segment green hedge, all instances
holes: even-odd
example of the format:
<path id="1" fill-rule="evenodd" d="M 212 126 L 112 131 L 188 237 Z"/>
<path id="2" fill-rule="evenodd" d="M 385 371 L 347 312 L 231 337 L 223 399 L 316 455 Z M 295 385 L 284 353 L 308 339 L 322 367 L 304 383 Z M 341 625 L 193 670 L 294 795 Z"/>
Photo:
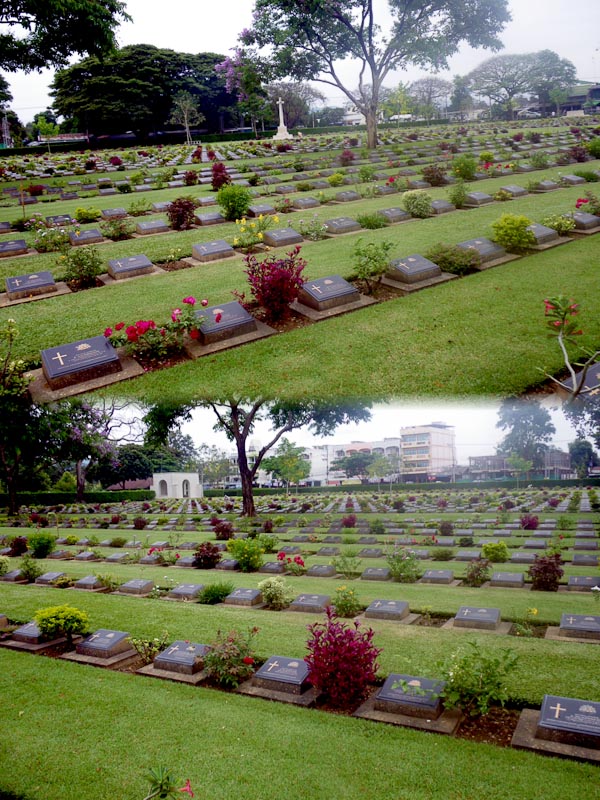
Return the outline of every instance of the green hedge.
<path id="1" fill-rule="evenodd" d="M 19 504 L 29 506 L 48 506 L 81 503 L 92 503 L 96 504 L 113 503 L 124 501 L 141 501 L 154 499 L 155 493 L 151 490 L 120 490 L 118 491 L 90 491 L 85 493 L 83 500 L 78 500 L 74 492 L 53 492 L 49 491 L 41 492 L 23 492 L 18 494 Z M 0 492 L 0 507 L 8 507 L 8 495 Z"/>

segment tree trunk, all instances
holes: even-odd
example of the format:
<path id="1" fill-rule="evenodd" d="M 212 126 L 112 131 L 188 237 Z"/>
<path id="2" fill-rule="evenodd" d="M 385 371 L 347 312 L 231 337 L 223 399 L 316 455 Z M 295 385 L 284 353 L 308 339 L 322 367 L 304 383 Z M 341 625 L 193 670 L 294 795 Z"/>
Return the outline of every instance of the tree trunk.
<path id="1" fill-rule="evenodd" d="M 76 466 L 76 498 L 80 501 L 84 499 L 85 482 L 86 472 L 81 461 L 77 461 Z"/>
<path id="2" fill-rule="evenodd" d="M 242 487 L 242 499 L 243 503 L 242 512 L 244 516 L 251 517 L 255 516 L 256 512 L 253 495 L 253 488 L 252 484 L 253 478 L 252 472 L 249 467 L 245 450 L 245 441 L 241 440 L 237 442 L 238 460 L 238 465 Z"/>
<path id="3" fill-rule="evenodd" d="M 17 515 L 19 506 L 17 496 L 17 487 L 15 481 L 7 478 L 5 481 L 8 495 L 8 515 L 13 516 Z"/>
<path id="4" fill-rule="evenodd" d="M 368 108 L 366 112 L 367 140 L 367 149 L 376 149 L 378 137 L 377 136 L 377 122 L 376 109 L 372 108 Z"/>

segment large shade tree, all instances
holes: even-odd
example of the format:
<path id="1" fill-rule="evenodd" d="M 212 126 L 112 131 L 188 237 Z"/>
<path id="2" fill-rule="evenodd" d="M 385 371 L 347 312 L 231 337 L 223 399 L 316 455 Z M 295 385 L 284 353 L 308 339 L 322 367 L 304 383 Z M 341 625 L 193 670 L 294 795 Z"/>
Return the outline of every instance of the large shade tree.
<path id="1" fill-rule="evenodd" d="M 117 0 L 93 0 L 86 2 L 79 0 L 4 0 L 0 7 L 0 69 L 10 72 L 21 70 L 30 71 L 52 66 L 56 67 L 64 65 L 71 54 L 102 55 L 115 47 L 115 30 L 121 22 L 130 19 L 125 10 L 126 4 Z"/>
<path id="2" fill-rule="evenodd" d="M 542 468 L 544 464 L 544 455 L 548 448 L 555 430 L 549 412 L 534 400 L 527 400 L 516 398 L 508 398 L 501 404 L 498 414 L 497 427 L 507 432 L 498 448 L 498 454 L 515 455 L 531 462 L 534 468 Z"/>
<path id="3" fill-rule="evenodd" d="M 212 130 L 220 130 L 223 114 L 235 107 L 235 97 L 227 92 L 224 79 L 215 72 L 215 65 L 224 58 L 214 53 L 187 54 L 148 45 L 132 45 L 121 48 L 102 60 L 96 57 L 91 57 L 56 73 L 51 89 L 54 110 L 63 117 L 71 128 L 96 134 L 109 134 L 132 130 L 146 133 L 162 129 L 168 125 L 179 97 L 184 94 L 192 96 L 196 108 L 205 118 L 207 127 Z"/>
<path id="4" fill-rule="evenodd" d="M 351 104 L 364 114 L 367 124 L 367 146 L 373 149 L 377 144 L 377 115 L 382 84 L 390 72 L 415 65 L 437 70 L 447 67 L 448 60 L 463 42 L 475 47 L 499 49 L 501 45 L 498 35 L 510 18 L 507 0 L 388 0 L 387 26 L 383 18 L 377 19 L 374 0 L 256 0 L 252 28 L 240 34 L 241 43 L 249 48 L 267 49 L 271 77 L 289 77 L 300 80 L 313 79 L 335 87 L 347 96 Z M 347 57 L 356 60 L 359 71 L 358 89 L 352 88 L 339 74 L 339 62 Z"/>
<path id="5" fill-rule="evenodd" d="M 506 54 L 493 57 L 483 62 L 468 75 L 469 83 L 473 92 L 494 101 L 503 107 L 511 119 L 514 115 L 515 99 L 520 94 L 530 92 L 533 63 L 533 55 Z"/>
<path id="6" fill-rule="evenodd" d="M 329 435 L 341 424 L 370 420 L 369 405 L 348 402 L 330 403 L 315 400 L 295 403 L 258 398 L 249 401 L 241 398 L 229 398 L 200 404 L 212 410 L 215 416 L 215 430 L 222 431 L 235 446 L 242 489 L 243 513 L 247 516 L 254 516 L 256 512 L 253 493 L 253 482 L 267 453 L 278 443 L 285 434 L 302 427 L 319 436 Z M 182 421 L 191 417 L 193 406 L 176 406 L 165 404 L 151 407 L 143 418 L 147 426 L 146 441 L 157 444 L 164 440 L 173 429 L 178 427 Z M 267 437 L 267 442 L 249 457 L 249 439 L 259 421 L 268 421 L 271 430 Z"/>
<path id="7" fill-rule="evenodd" d="M 532 54 L 532 66 L 530 80 L 530 91 L 537 97 L 540 109 L 549 110 L 555 103 L 554 97 L 559 93 L 567 93 L 567 89 L 575 84 L 577 75 L 576 69 L 572 62 L 567 59 L 560 58 L 558 54 L 550 50 L 543 50 Z"/>

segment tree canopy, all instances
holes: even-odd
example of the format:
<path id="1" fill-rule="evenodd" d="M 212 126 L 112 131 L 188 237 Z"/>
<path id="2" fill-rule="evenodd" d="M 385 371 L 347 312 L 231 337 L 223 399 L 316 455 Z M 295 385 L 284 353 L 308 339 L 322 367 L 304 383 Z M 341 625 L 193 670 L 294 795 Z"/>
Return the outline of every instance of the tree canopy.
<path id="1" fill-rule="evenodd" d="M 304 448 L 296 445 L 285 437 L 281 439 L 274 455 L 263 459 L 263 469 L 286 484 L 288 491 L 290 484 L 297 484 L 308 477 L 310 473 L 310 464 L 307 460 L 303 458 Z"/>
<path id="2" fill-rule="evenodd" d="M 384 32 L 376 17 L 375 0 L 256 0 L 252 28 L 240 34 L 241 43 L 249 48 L 267 49 L 268 55 L 264 60 L 271 78 L 287 76 L 299 80 L 313 79 L 333 86 L 342 91 L 367 120 L 367 145 L 372 148 L 377 144 L 377 114 L 381 85 L 390 71 L 402 69 L 413 63 L 436 71 L 447 66 L 448 58 L 455 53 L 462 42 L 478 47 L 499 49 L 501 45 L 498 34 L 510 19 L 507 0 L 388 0 L 389 29 Z M 359 80 L 357 89 L 350 88 L 338 73 L 337 61 L 350 57 L 359 63 Z"/>
<path id="3" fill-rule="evenodd" d="M 535 401 L 510 398 L 502 403 L 499 410 L 496 427 L 508 431 L 498 448 L 498 454 L 515 455 L 532 462 L 534 468 L 540 468 L 544 466 L 544 454 L 547 450 L 555 429 L 549 412 Z"/>
<path id="4" fill-rule="evenodd" d="M 115 47 L 115 31 L 121 22 L 132 19 L 125 12 L 126 3 L 115 0 L 94 0 L 90 2 L 74 0 L 5 0 L 0 8 L 0 69 L 10 72 L 21 70 L 30 71 L 52 66 L 57 67 L 64 65 L 71 54 L 101 56 Z"/>
<path id="5" fill-rule="evenodd" d="M 56 73 L 51 88 L 54 110 L 66 119 L 70 127 L 96 134 L 109 134 L 132 130 L 146 133 L 162 129 L 168 125 L 178 98 L 184 93 L 192 97 L 197 111 L 203 114 L 208 130 L 221 130 L 222 115 L 236 106 L 236 97 L 226 91 L 224 79 L 214 70 L 224 57 L 213 53 L 187 54 L 143 44 L 123 47 L 104 59 L 93 56 Z"/>

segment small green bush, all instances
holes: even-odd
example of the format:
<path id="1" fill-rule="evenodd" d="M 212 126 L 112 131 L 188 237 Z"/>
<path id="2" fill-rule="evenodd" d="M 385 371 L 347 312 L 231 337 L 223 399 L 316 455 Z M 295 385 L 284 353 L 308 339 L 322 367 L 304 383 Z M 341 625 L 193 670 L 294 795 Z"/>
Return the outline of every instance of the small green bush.
<path id="1" fill-rule="evenodd" d="M 222 186 L 218 191 L 217 196 L 217 201 L 223 210 L 223 214 L 227 220 L 233 221 L 246 216 L 252 197 L 250 190 L 245 187 L 231 184 Z"/>
<path id="2" fill-rule="evenodd" d="M 481 258 L 478 252 L 472 249 L 461 248 L 455 245 L 449 245 L 442 243 L 438 243 L 425 252 L 425 257 L 439 266 L 442 271 L 458 275 L 465 275 L 473 272 L 481 265 Z"/>
<path id="3" fill-rule="evenodd" d="M 528 230 L 528 226 L 532 224 L 531 220 L 524 215 L 504 214 L 491 225 L 494 232 L 493 240 L 509 252 L 518 254 L 527 252 L 536 242 L 533 232 Z"/>
<path id="4" fill-rule="evenodd" d="M 256 657 L 252 648 L 252 641 L 258 632 L 258 628 L 254 627 L 245 635 L 234 630 L 225 635 L 219 630 L 216 638 L 210 645 L 204 659 L 204 667 L 209 678 L 221 685 L 230 688 L 235 688 L 253 674 Z"/>
<path id="5" fill-rule="evenodd" d="M 467 196 L 471 187 L 462 180 L 457 180 L 456 183 L 449 187 L 447 194 L 448 200 L 458 209 L 463 208 L 467 201 Z"/>
<path id="6" fill-rule="evenodd" d="M 73 636 L 86 633 L 89 625 L 89 617 L 86 612 L 67 605 L 62 605 L 38 610 L 34 615 L 34 619 L 43 637 L 49 640 L 65 636 L 68 643 L 72 644 Z"/>
<path id="7" fill-rule="evenodd" d="M 395 581 L 403 583 L 414 583 L 422 576 L 422 569 L 419 561 L 414 553 L 410 550 L 406 550 L 395 544 L 392 550 L 386 554 L 386 561 L 393 579 Z"/>
<path id="8" fill-rule="evenodd" d="M 366 292 L 370 294 L 374 291 L 389 266 L 389 254 L 393 247 L 392 243 L 388 241 L 384 241 L 379 243 L 371 242 L 364 244 L 361 237 L 355 243 L 354 252 L 354 268 L 357 278 L 364 284 Z"/>
<path id="9" fill-rule="evenodd" d="M 205 586 L 198 596 L 198 603 L 211 605 L 221 603 L 235 588 L 233 583 L 228 581 L 222 581 L 211 584 Z"/>
<path id="10" fill-rule="evenodd" d="M 99 209 L 88 207 L 89 208 L 79 207 L 75 209 L 74 217 L 78 222 L 82 224 L 94 222 L 98 220 L 101 216 L 101 212 Z"/>
<path id="11" fill-rule="evenodd" d="M 38 577 L 43 573 L 43 570 L 35 560 L 29 553 L 25 553 L 22 557 L 18 567 L 22 574 L 22 576 L 28 583 L 32 583 Z"/>
<path id="12" fill-rule="evenodd" d="M 600 177 L 593 170 L 585 169 L 578 169 L 573 171 L 573 174 L 579 177 L 583 177 L 586 182 L 596 182 L 600 181 Z"/>
<path id="13" fill-rule="evenodd" d="M 363 229 L 378 229 L 389 226 L 388 220 L 381 214 L 377 212 L 368 213 L 357 215 L 357 220 Z"/>
<path id="14" fill-rule="evenodd" d="M 112 219 L 104 221 L 100 225 L 101 231 L 104 237 L 116 241 L 122 241 L 132 238 L 135 226 L 132 220 L 122 219 Z"/>
<path id="15" fill-rule="evenodd" d="M 454 554 L 453 550 L 449 548 L 435 548 L 432 552 L 433 559 L 436 561 L 448 561 L 452 559 Z"/>
<path id="16" fill-rule="evenodd" d="M 364 164 L 359 167 L 359 174 L 358 172 L 360 182 L 364 182 L 365 183 L 374 180 L 374 177 L 376 170 L 374 166 L 370 164 Z"/>
<path id="17" fill-rule="evenodd" d="M 336 616 L 344 618 L 353 618 L 360 614 L 363 609 L 363 605 L 358 598 L 354 590 L 344 585 L 337 587 L 333 602 Z"/>
<path id="18" fill-rule="evenodd" d="M 56 544 L 56 536 L 46 531 L 37 531 L 28 535 L 28 548 L 35 559 L 40 559 L 46 558 L 55 548 Z"/>
<path id="19" fill-rule="evenodd" d="M 549 159 L 547 154 L 542 152 L 535 152 L 530 156 L 529 161 L 530 165 L 535 169 L 546 169 L 549 164 Z"/>
<path id="20" fill-rule="evenodd" d="M 168 641 L 168 632 L 164 631 L 160 637 L 156 637 L 149 639 L 130 637 L 129 641 L 140 657 L 145 665 L 152 663 L 155 657 L 167 647 Z"/>
<path id="21" fill-rule="evenodd" d="M 509 560 L 509 551 L 505 542 L 497 542 L 499 543 L 487 542 L 482 547 L 482 553 L 483 557 L 493 563 L 503 563 Z"/>
<path id="22" fill-rule="evenodd" d="M 482 651 L 478 642 L 470 641 L 465 649 L 454 652 L 442 669 L 442 674 L 445 684 L 442 695 L 445 708 L 457 708 L 470 717 L 476 717 L 488 714 L 494 704 L 504 705 L 509 696 L 506 681 L 506 676 L 516 668 L 517 656 L 513 651 L 507 649 L 489 654 Z"/>
<path id="23" fill-rule="evenodd" d="M 74 285 L 81 289 L 86 288 L 95 287 L 98 276 L 103 272 L 103 263 L 97 248 L 88 246 L 81 246 L 73 249 L 62 255 L 57 262 L 59 266 L 63 268 L 63 277 L 66 282 Z"/>
<path id="24" fill-rule="evenodd" d="M 327 178 L 328 183 L 332 187 L 338 187 L 344 185 L 345 176 L 341 173 L 335 173 Z"/>
<path id="25" fill-rule="evenodd" d="M 6 556 L 0 556 L 0 576 L 4 575 L 9 571 L 10 563 L 10 559 Z"/>
<path id="26" fill-rule="evenodd" d="M 600 159 L 600 137 L 595 137 L 588 142 L 586 146 L 589 153 L 594 159 Z"/>
<path id="27" fill-rule="evenodd" d="M 410 215 L 416 218 L 426 218 L 432 215 L 431 208 L 432 199 L 429 194 L 422 190 L 413 190 L 404 193 L 402 197 L 402 206 Z"/>
<path id="28" fill-rule="evenodd" d="M 494 161 L 494 154 L 490 151 L 482 151 L 479 155 L 479 159 L 480 163 L 490 163 Z"/>
<path id="29" fill-rule="evenodd" d="M 504 202 L 508 201 L 512 199 L 511 193 L 503 189 L 499 189 L 493 196 L 494 200 L 500 202 Z"/>

